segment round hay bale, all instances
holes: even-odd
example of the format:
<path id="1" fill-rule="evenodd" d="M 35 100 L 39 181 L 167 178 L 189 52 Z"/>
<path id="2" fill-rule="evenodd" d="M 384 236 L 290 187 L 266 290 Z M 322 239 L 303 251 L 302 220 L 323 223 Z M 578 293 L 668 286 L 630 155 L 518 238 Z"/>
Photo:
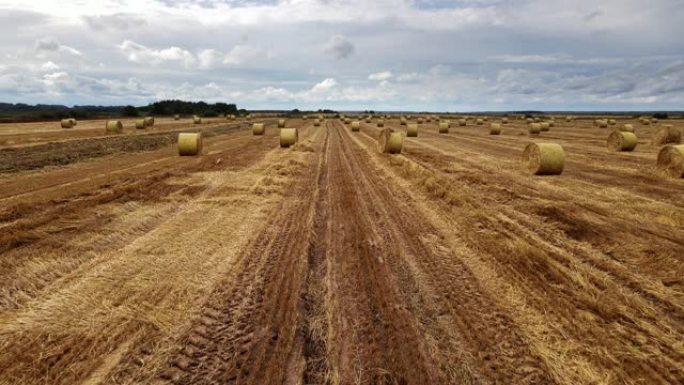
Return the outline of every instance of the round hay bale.
<path id="1" fill-rule="evenodd" d="M 201 124 L 202 122 L 202 118 L 196 115 L 194 115 L 193 118 L 193 124 Z"/>
<path id="2" fill-rule="evenodd" d="M 539 123 L 533 123 L 529 124 L 529 133 L 532 134 L 539 134 L 541 131 L 541 124 Z"/>
<path id="3" fill-rule="evenodd" d="M 146 117 L 144 118 L 146 126 L 147 127 L 152 127 L 154 125 L 154 121 L 155 123 L 154 117 Z"/>
<path id="4" fill-rule="evenodd" d="M 486 122 L 488 121 L 488 116 L 487 118 L 486 116 L 481 119 Z"/>
<path id="5" fill-rule="evenodd" d="M 401 119 L 400 117 L 400 125 L 406 126 L 407 125 L 407 121 L 406 118 L 402 117 Z"/>
<path id="6" fill-rule="evenodd" d="M 615 119 L 609 119 L 608 122 L 609 125 L 616 125 L 616 123 L 617 123 Z"/>
<path id="7" fill-rule="evenodd" d="M 418 124 L 422 124 L 424 121 L 424 119 L 422 117 L 418 117 L 420 118 L 417 118 L 417 122 Z"/>
<path id="8" fill-rule="evenodd" d="M 286 119 L 279 119 L 278 122 L 278 128 L 285 128 L 286 121 L 284 120 Z"/>
<path id="9" fill-rule="evenodd" d="M 534 175 L 557 175 L 561 174 L 564 168 L 565 154 L 561 145 L 554 143 L 529 143 L 523 151 L 522 160 L 523 166 Z"/>
<path id="10" fill-rule="evenodd" d="M 438 128 L 438 133 L 448 133 L 449 131 L 449 123 L 443 121 L 439 123 Z"/>
<path id="11" fill-rule="evenodd" d="M 232 121 L 234 121 L 236 118 L 236 116 L 232 114 L 228 116 L 228 119 Z"/>
<path id="12" fill-rule="evenodd" d="M 351 124 L 351 129 L 353 132 L 357 132 L 360 131 L 360 121 L 353 121 Z"/>
<path id="13" fill-rule="evenodd" d="M 314 125 L 315 127 L 319 127 L 321 124 L 321 120 L 319 118 L 315 118 L 317 119 L 314 119 Z"/>
<path id="14" fill-rule="evenodd" d="M 62 119 L 60 122 L 61 128 L 73 128 L 74 126 L 74 125 L 71 119 Z"/>
<path id="15" fill-rule="evenodd" d="M 407 137 L 417 137 L 418 135 L 418 127 L 419 127 L 417 123 L 410 123 L 412 124 L 407 124 Z"/>
<path id="16" fill-rule="evenodd" d="M 681 131 L 677 128 L 669 124 L 668 125 L 664 125 L 657 130 L 654 135 L 652 141 L 653 145 L 675 144 L 679 144 L 681 141 Z"/>
<path id="17" fill-rule="evenodd" d="M 637 138 L 635 134 L 631 132 L 615 131 L 608 136 L 607 142 L 607 146 L 610 150 L 615 151 L 633 151 L 637 144 Z"/>
<path id="18" fill-rule="evenodd" d="M 459 126 L 466 126 L 467 124 L 467 120 L 465 119 L 460 119 L 458 122 Z"/>
<path id="19" fill-rule="evenodd" d="M 632 124 L 624 124 L 620 129 L 620 131 L 629 132 L 635 132 L 634 127 Z"/>
<path id="20" fill-rule="evenodd" d="M 476 125 L 482 125 L 484 124 L 484 120 L 482 118 L 478 118 L 477 120 L 476 118 Z"/>
<path id="21" fill-rule="evenodd" d="M 571 122 L 573 121 L 573 117 L 571 116 L 566 116 L 565 118 L 566 122 L 570 123 Z"/>
<path id="22" fill-rule="evenodd" d="M 644 125 L 649 125 L 651 124 L 650 120 L 646 119 L 641 119 L 640 122 Z"/>
<path id="23" fill-rule="evenodd" d="M 253 123 L 252 125 L 252 129 L 253 135 L 257 136 L 260 135 L 264 135 L 265 133 L 265 127 L 264 123 Z"/>
<path id="24" fill-rule="evenodd" d="M 507 124 L 509 123 L 509 119 L 507 117 L 503 117 L 501 120 L 502 125 L 503 124 Z"/>
<path id="25" fill-rule="evenodd" d="M 106 133 L 121 133 L 123 130 L 123 125 L 121 121 L 115 120 L 110 120 L 106 122 Z"/>
<path id="26" fill-rule="evenodd" d="M 555 127 L 555 121 L 553 120 L 551 120 L 547 122 L 548 126 L 551 127 Z"/>
<path id="27" fill-rule="evenodd" d="M 400 132 L 396 132 L 389 128 L 384 128 L 381 132 L 379 136 L 378 143 L 378 148 L 381 153 L 396 154 L 402 153 L 401 152 L 403 144 L 403 137 Z"/>
<path id="28" fill-rule="evenodd" d="M 541 118 L 539 117 L 534 117 L 533 119 L 534 123 L 538 123 L 541 122 Z"/>
<path id="29" fill-rule="evenodd" d="M 298 139 L 298 128 L 280 128 L 280 147 L 287 148 L 297 143 Z"/>
<path id="30" fill-rule="evenodd" d="M 71 121 L 73 126 L 77 126 L 78 123 L 76 119 L 74 118 L 70 118 L 69 120 Z"/>
<path id="31" fill-rule="evenodd" d="M 372 123 L 372 118 L 368 117 L 365 119 L 365 122 L 369 124 Z"/>
<path id="32" fill-rule="evenodd" d="M 384 127 L 384 120 L 381 119 L 377 121 L 377 127 Z"/>
<path id="33" fill-rule="evenodd" d="M 178 150 L 180 156 L 191 156 L 200 155 L 202 151 L 202 133 L 179 133 L 178 138 Z"/>
<path id="34" fill-rule="evenodd" d="M 137 119 L 135 122 L 135 128 L 138 129 L 145 129 L 147 126 L 145 119 Z"/>
<path id="35" fill-rule="evenodd" d="M 550 124 L 547 122 L 541 122 L 543 123 L 539 123 L 540 127 L 540 131 L 547 132 L 550 130 Z"/>
<path id="36" fill-rule="evenodd" d="M 657 160 L 657 168 L 667 175 L 674 178 L 684 178 L 684 145 L 667 145 L 660 150 Z"/>
<path id="37" fill-rule="evenodd" d="M 497 123 L 491 123 L 490 128 L 490 135 L 500 135 L 501 133 L 501 124 Z"/>
<path id="38" fill-rule="evenodd" d="M 180 116 L 179 114 L 175 114 L 174 116 L 174 120 L 180 120 Z"/>

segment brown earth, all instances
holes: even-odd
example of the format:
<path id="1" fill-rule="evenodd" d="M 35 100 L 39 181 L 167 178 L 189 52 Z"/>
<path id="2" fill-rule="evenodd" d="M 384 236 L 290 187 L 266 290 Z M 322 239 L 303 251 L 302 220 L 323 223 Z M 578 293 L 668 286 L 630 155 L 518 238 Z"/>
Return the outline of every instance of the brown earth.
<path id="1" fill-rule="evenodd" d="M 684 384 L 684 181 L 660 176 L 654 166 L 658 147 L 649 144 L 656 127 L 635 124 L 640 143 L 633 153 L 610 153 L 604 144 L 611 129 L 593 128 L 589 119 L 561 123 L 533 139 L 519 120 L 503 126 L 502 136 L 488 136 L 488 126 L 452 127 L 449 134 L 438 134 L 436 123 L 421 125 L 418 138 L 405 138 L 402 155 L 378 154 L 376 138 L 381 129 L 365 122 L 357 133 L 332 119 L 315 128 L 312 121 L 290 120 L 288 124 L 300 128 L 300 143 L 290 149 L 279 149 L 276 125 L 269 120 L 266 136 L 252 136 L 245 123 L 217 123 L 199 128 L 208 136 L 202 157 L 178 157 L 172 143 L 177 126 L 150 133 L 129 132 L 118 136 L 70 136 L 73 131 L 19 127 L 0 129 L 12 143 L 1 148 L 0 199 L 0 384 Z M 566 150 L 566 167 L 562 176 L 532 177 L 518 163 L 523 148 L 530 140 L 559 142 Z M 385 125 L 403 131 L 396 118 Z"/>

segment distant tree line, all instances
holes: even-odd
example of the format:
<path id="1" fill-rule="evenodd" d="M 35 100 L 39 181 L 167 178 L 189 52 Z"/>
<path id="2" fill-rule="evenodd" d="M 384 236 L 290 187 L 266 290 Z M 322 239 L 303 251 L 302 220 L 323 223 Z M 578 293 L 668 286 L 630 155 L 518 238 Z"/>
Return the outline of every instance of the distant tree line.
<path id="1" fill-rule="evenodd" d="M 204 102 L 189 102 L 178 100 L 165 100 L 152 103 L 146 106 L 136 107 L 130 105 L 124 106 L 73 106 L 37 104 L 38 105 L 0 103 L 0 123 L 5 122 L 34 121 L 57 120 L 67 118 L 83 119 L 128 117 L 145 116 L 149 115 L 156 116 L 165 116 L 178 114 L 185 115 L 197 115 L 205 117 L 214 117 L 227 114 L 246 115 L 248 111 L 237 108 L 236 104 L 219 102 L 211 104 Z"/>

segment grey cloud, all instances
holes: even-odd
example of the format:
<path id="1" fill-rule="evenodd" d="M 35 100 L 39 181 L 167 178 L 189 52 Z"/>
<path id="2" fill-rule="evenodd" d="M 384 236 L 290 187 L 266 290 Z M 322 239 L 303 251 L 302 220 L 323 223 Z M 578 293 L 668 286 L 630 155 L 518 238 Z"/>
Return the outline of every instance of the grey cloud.
<path id="1" fill-rule="evenodd" d="M 43 51 L 55 51 L 59 50 L 60 45 L 55 39 L 51 38 L 42 38 L 37 40 L 35 45 L 36 49 L 36 50 Z"/>
<path id="2" fill-rule="evenodd" d="M 340 59 L 345 59 L 351 56 L 355 52 L 355 48 L 354 44 L 345 37 L 341 35 L 336 35 L 331 37 L 325 50 L 327 54 L 332 54 L 335 58 Z"/>
<path id="3" fill-rule="evenodd" d="M 114 30 L 123 31 L 147 25 L 147 21 L 145 19 L 133 14 L 121 13 L 115 13 L 117 14 L 103 15 L 91 15 L 83 16 L 82 18 L 88 27 L 94 30 Z"/>

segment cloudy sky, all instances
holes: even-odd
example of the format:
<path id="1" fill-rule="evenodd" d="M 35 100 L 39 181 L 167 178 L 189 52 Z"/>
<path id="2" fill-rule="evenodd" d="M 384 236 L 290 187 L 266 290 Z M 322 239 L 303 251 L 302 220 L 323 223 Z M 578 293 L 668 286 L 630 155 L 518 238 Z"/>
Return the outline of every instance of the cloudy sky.
<path id="1" fill-rule="evenodd" d="M 0 102 L 67 104 L 138 105 L 165 98 L 234 102 L 245 108 L 310 108 L 460 111 L 533 109 L 556 110 L 587 110 L 684 109 L 684 0 L 223 0 L 68 0 L 0 0 Z"/>

